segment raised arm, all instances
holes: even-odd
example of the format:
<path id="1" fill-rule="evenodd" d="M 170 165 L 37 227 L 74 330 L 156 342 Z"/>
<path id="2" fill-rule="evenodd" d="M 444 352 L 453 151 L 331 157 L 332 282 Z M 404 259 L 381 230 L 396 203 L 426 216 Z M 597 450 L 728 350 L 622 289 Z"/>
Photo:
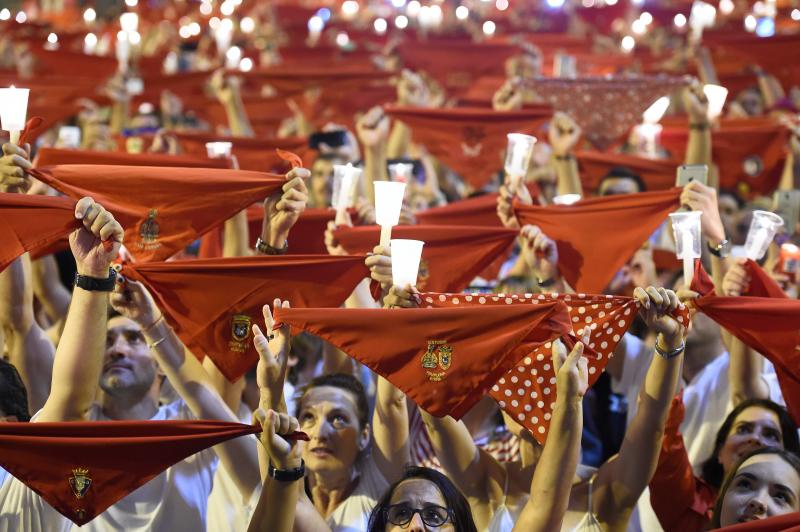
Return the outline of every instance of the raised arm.
<path id="1" fill-rule="evenodd" d="M 557 399 L 549 429 L 548 437 L 534 473 L 531 486 L 531 495 L 515 525 L 514 530 L 529 532 L 559 530 L 566 512 L 576 469 L 580 458 L 580 447 L 583 424 L 583 414 L 582 399 L 588 387 L 588 368 L 586 360 L 582 357 L 584 344 L 579 341 L 568 355 L 564 346 L 559 339 L 553 342 L 553 364 L 557 377 Z"/>
<path id="2" fill-rule="evenodd" d="M 37 301 L 41 304 L 51 323 L 47 333 L 52 343 L 57 344 L 63 329 L 64 323 L 71 299 L 71 294 L 61 282 L 56 261 L 54 255 L 48 255 L 31 262 L 32 269 L 33 291 Z"/>
<path id="3" fill-rule="evenodd" d="M 54 359 L 50 395 L 36 420 L 40 422 L 71 421 L 83 420 L 94 399 L 101 371 L 105 344 L 108 298 L 105 292 L 87 290 L 76 285 L 63 332 Z M 112 214 L 86 196 L 75 204 L 75 217 L 83 224 L 69 236 L 71 250 L 76 261 L 78 274 L 95 279 L 105 279 L 109 277 L 110 265 L 117 255 L 123 239 L 123 230 Z"/>
<path id="4" fill-rule="evenodd" d="M 374 203 L 374 191 L 373 182 L 378 181 L 385 181 L 389 179 L 387 168 L 387 144 L 389 132 L 390 121 L 381 107 L 377 106 L 371 109 L 360 118 L 356 124 L 356 131 L 364 151 L 364 190 L 369 201 Z"/>
<path id="5" fill-rule="evenodd" d="M 709 248 L 715 250 L 720 250 L 726 240 L 725 230 L 719 212 L 716 189 L 698 182 L 692 182 L 684 187 L 681 196 L 681 204 L 687 206 L 692 210 L 702 212 L 701 221 L 702 236 L 707 240 Z M 727 262 L 722 258 L 711 252 L 712 277 L 716 286 L 720 286 L 727 269 Z M 731 246 L 726 243 L 727 248 Z"/>
<path id="6" fill-rule="evenodd" d="M 781 190 L 792 190 L 800 187 L 800 127 L 796 127 L 792 131 L 782 174 L 778 189 Z"/>
<path id="7" fill-rule="evenodd" d="M 747 346 L 741 340 L 729 334 L 728 346 L 730 355 L 730 363 L 728 373 L 731 397 L 734 405 L 751 398 L 770 399 L 770 390 L 762 375 L 764 364 L 764 359 L 759 353 Z M 731 266 L 722 281 L 722 295 L 735 297 L 747 292 L 749 281 L 749 277 L 745 268 L 743 259 L 737 259 Z"/>
<path id="8" fill-rule="evenodd" d="M 111 306 L 122 315 L 138 323 L 162 371 L 195 416 L 201 419 L 212 419 L 233 422 L 239 421 L 215 388 L 213 382 L 199 360 L 187 350 L 163 316 L 150 295 L 141 283 L 128 280 L 117 285 L 111 297 Z M 255 441 L 250 438 L 236 438 L 214 448 L 223 465 L 231 475 L 245 501 L 249 498 L 260 481 Z"/>
<path id="9" fill-rule="evenodd" d="M 310 171 L 304 168 L 295 168 L 286 174 L 286 181 L 281 190 L 264 200 L 264 215 L 260 240 L 265 245 L 256 251 L 261 254 L 285 254 L 288 248 L 289 232 L 299 218 L 300 214 L 305 210 L 308 200 L 308 191 L 304 180 L 310 177 Z"/>
<path id="10" fill-rule="evenodd" d="M 709 183 L 718 189 L 718 181 L 712 169 L 712 143 L 710 125 L 708 115 L 708 101 L 700 84 L 696 83 L 684 90 L 684 102 L 689 118 L 689 135 L 685 159 L 685 164 L 704 164 L 709 166 Z"/>
<path id="11" fill-rule="evenodd" d="M 254 137 L 254 132 L 250 123 L 241 97 L 240 86 L 240 80 L 235 77 L 225 77 L 224 70 L 219 70 L 211 77 L 211 87 L 220 102 L 224 108 L 228 119 L 229 128 L 233 136 Z"/>
<path id="12" fill-rule="evenodd" d="M 577 161 L 574 151 L 581 136 L 581 129 L 575 121 L 568 115 L 562 112 L 557 112 L 551 121 L 548 133 L 550 143 L 553 150 L 554 165 L 557 173 L 557 194 L 583 194 Z"/>
<path id="13" fill-rule="evenodd" d="M 635 289 L 634 295 L 640 310 L 640 315 L 651 329 L 658 334 L 656 347 L 657 353 L 653 358 L 638 398 L 638 410 L 625 435 L 619 454 L 612 458 L 601 467 L 595 480 L 593 508 L 599 520 L 613 529 L 627 523 L 633 508 L 655 471 L 664 432 L 664 427 L 672 398 L 677 388 L 683 357 L 685 326 L 669 315 L 681 304 L 673 291 L 652 287 Z"/>
<path id="14" fill-rule="evenodd" d="M 30 258 L 26 252 L 5 269 L 0 275 L 0 328 L 6 329 L 9 361 L 17 368 L 26 387 L 30 411 L 34 413 L 42 408 L 50 392 L 55 348 L 37 322 L 34 316 Z"/>
<path id="15" fill-rule="evenodd" d="M 529 269 L 531 275 L 533 275 L 539 286 L 548 291 L 562 293 L 567 289 L 558 269 L 558 250 L 555 242 L 546 236 L 537 225 L 525 225 L 520 232 L 521 254 Z"/>

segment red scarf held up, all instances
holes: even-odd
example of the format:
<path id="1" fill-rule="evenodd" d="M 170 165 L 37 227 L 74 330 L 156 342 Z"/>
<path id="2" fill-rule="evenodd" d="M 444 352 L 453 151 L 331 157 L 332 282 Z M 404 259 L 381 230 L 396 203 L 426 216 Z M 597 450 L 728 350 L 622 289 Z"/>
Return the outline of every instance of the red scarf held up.
<path id="1" fill-rule="evenodd" d="M 237 437 L 261 432 L 260 426 L 218 421 L 95 421 L 89 422 L 35 423 L 0 423 L 0 465 L 38 494 L 54 508 L 80 527 L 89 522 L 109 507 L 152 479 L 172 465 L 195 453 Z M 295 432 L 289 439 L 309 439 L 304 433 Z"/>
<path id="2" fill-rule="evenodd" d="M 514 305 L 479 308 L 464 306 L 453 308 L 372 309 L 275 309 L 276 323 L 301 328 L 326 340 L 388 380 L 407 395 L 419 406 L 435 416 L 449 415 L 459 420 L 500 377 L 516 365 L 539 344 L 550 341 L 569 332 L 569 320 L 564 303 L 555 302 L 526 307 Z"/>
<path id="3" fill-rule="evenodd" d="M 624 154 L 610 153 L 595 151 L 581 151 L 576 154 L 581 171 L 581 180 L 585 192 L 595 192 L 599 187 L 601 180 L 612 168 L 620 166 L 628 168 L 642 177 L 647 186 L 647 190 L 665 190 L 675 186 L 677 168 L 681 163 L 673 160 L 653 159 Z"/>
<path id="4" fill-rule="evenodd" d="M 113 214 L 125 229 L 125 247 L 140 261 L 163 260 L 173 255 L 205 232 L 221 223 L 249 205 L 266 197 L 279 190 L 285 182 L 284 176 L 250 171 L 194 168 L 115 166 L 99 165 L 64 165 L 30 170 L 31 175 L 75 199 L 89 195 Z"/>
<path id="5" fill-rule="evenodd" d="M 697 260 L 691 288 L 703 296 L 693 301 L 696 307 L 748 346 L 756 350 L 773 364 L 789 411 L 796 423 L 800 423 L 800 301 L 787 298 L 767 274 L 754 263 L 748 262 L 747 267 L 755 283 L 751 281 L 750 290 L 747 295 L 732 297 L 716 296 L 713 290 L 713 282 Z"/>
<path id="6" fill-rule="evenodd" d="M 670 212 L 678 208 L 681 189 L 674 188 L 669 190 L 610 196 L 585 199 L 571 205 L 533 206 L 515 204 L 515 212 L 521 225 L 531 224 L 539 227 L 549 237 L 556 241 L 559 254 L 559 270 L 568 283 L 578 291 L 596 293 L 602 292 L 617 272 L 661 224 Z"/>
<path id="7" fill-rule="evenodd" d="M 423 291 L 459 292 L 468 286 L 471 280 L 493 262 L 499 255 L 503 256 L 519 233 L 510 229 L 461 226 L 413 225 L 402 225 L 392 228 L 392 238 L 421 240 L 425 242 L 422 253 L 417 283 L 417 287 Z M 380 237 L 380 226 L 361 226 L 357 227 L 340 227 L 334 235 L 344 249 L 350 253 L 359 255 L 368 253 L 378 244 Z"/>
<path id="8" fill-rule="evenodd" d="M 234 382 L 258 362 L 258 356 L 253 343 L 251 325 L 258 324 L 264 331 L 262 308 L 265 303 L 270 305 L 277 297 L 297 307 L 337 307 L 343 303 L 358 283 L 369 274 L 362 257 L 345 256 L 289 255 L 179 261 L 124 265 L 122 275 L 145 284 L 169 323 L 186 346 L 198 358 L 210 357 L 228 380 Z"/>
<path id="9" fill-rule="evenodd" d="M 385 106 L 388 115 L 407 124 L 411 128 L 414 141 L 424 145 L 434 156 L 457 173 L 474 188 L 479 189 L 488 183 L 503 166 L 503 156 L 507 143 L 507 133 L 518 133 L 533 134 L 552 117 L 552 108 L 546 107 L 516 111 L 496 111 L 484 108 L 435 109 L 392 106 Z"/>
<path id="10" fill-rule="evenodd" d="M 570 332 L 563 338 L 568 350 L 584 337 L 585 329 L 590 329 L 590 339 L 583 352 L 589 367 L 589 384 L 593 385 L 604 369 L 619 342 L 630 326 L 638 311 L 634 299 L 630 297 L 603 295 L 571 294 L 526 294 L 522 295 L 486 294 L 423 294 L 423 305 L 436 308 L 460 306 L 483 307 L 525 306 L 529 307 L 560 302 L 567 305 L 570 317 Z M 541 444 L 545 444 L 556 396 L 556 377 L 552 362 L 552 344 L 548 342 L 535 346 L 524 358 L 502 376 L 491 389 L 490 394 L 507 414 L 528 430 Z M 676 318 L 686 326 L 689 322 L 688 310 L 684 308 L 675 313 Z"/>
<path id="11" fill-rule="evenodd" d="M 75 201 L 69 198 L 5 193 L 0 193 L 0 271 L 4 270 L 8 265 L 25 252 L 36 254 L 41 252 L 79 227 L 80 223 L 74 218 Z"/>
<path id="12" fill-rule="evenodd" d="M 231 169 L 230 160 L 223 158 L 209 158 L 205 156 L 183 156 L 159 154 L 132 154 L 124 152 L 111 152 L 87 150 L 50 148 L 44 147 L 38 151 L 33 163 L 35 167 L 46 167 L 58 165 L 77 164 L 92 164 L 138 166 L 185 167 Z"/>

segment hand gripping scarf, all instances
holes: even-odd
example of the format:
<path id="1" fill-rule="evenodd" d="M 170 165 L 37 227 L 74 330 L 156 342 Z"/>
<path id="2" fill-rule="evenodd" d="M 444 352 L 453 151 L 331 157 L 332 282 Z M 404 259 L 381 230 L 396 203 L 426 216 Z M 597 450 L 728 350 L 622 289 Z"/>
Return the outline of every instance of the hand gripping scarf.
<path id="1" fill-rule="evenodd" d="M 285 182 L 285 176 L 257 172 L 218 169 L 92 165 L 64 165 L 29 170 L 30 174 L 74 199 L 89 195 L 113 214 L 125 229 L 125 247 L 140 261 L 163 260 L 171 256 L 205 232 L 256 201 L 261 200 L 279 190 Z"/>
<path id="2" fill-rule="evenodd" d="M 82 526 L 172 465 L 195 453 L 237 437 L 261 432 L 260 426 L 218 421 L 96 421 L 90 422 L 32 423 L 0 423 L 0 465 L 38 494 L 54 508 L 77 525 Z M 308 439 L 304 433 L 295 432 L 288 439 Z"/>
<path id="3" fill-rule="evenodd" d="M 570 330 L 566 306 L 558 301 L 534 306 L 509 305 L 480 308 L 465 305 L 454 308 L 370 309 L 275 309 L 276 323 L 301 328 L 326 340 L 388 380 L 407 395 L 418 405 L 435 416 L 450 415 L 459 420 L 500 377 L 516 365 L 538 345 L 566 334 Z"/>
<path id="4" fill-rule="evenodd" d="M 578 291 L 599 293 L 603 291 L 616 273 L 663 222 L 669 213 L 679 207 L 680 189 L 675 188 L 670 190 L 584 199 L 572 205 L 533 206 L 514 205 L 520 225 L 532 224 L 540 227 L 546 235 L 556 241 L 559 254 L 559 270 L 568 283 Z"/>
<path id="5" fill-rule="evenodd" d="M 471 281 L 500 255 L 504 256 L 520 232 L 510 229 L 461 226 L 445 226 L 429 225 L 423 226 L 402 225 L 392 228 L 392 238 L 421 240 L 425 242 L 417 280 L 417 287 L 423 291 L 459 292 L 468 286 Z M 371 251 L 378 244 L 380 237 L 380 226 L 361 226 L 357 227 L 340 227 L 334 235 L 344 249 L 353 254 L 364 254 Z"/>
<path id="6" fill-rule="evenodd" d="M 789 411 L 796 423 L 800 423 L 800 301 L 787 298 L 763 270 L 755 264 L 748 262 L 747 267 L 752 279 L 748 295 L 733 297 L 716 296 L 713 290 L 713 283 L 698 260 L 691 287 L 703 296 L 693 301 L 696 307 L 747 345 L 761 354 L 773 364 Z"/>
<path id="7" fill-rule="evenodd" d="M 532 134 L 552 117 L 552 109 L 543 107 L 518 111 L 496 111 L 484 108 L 435 109 L 391 106 L 385 106 L 388 115 L 407 124 L 411 129 L 414 142 L 424 145 L 436 158 L 456 172 L 475 188 L 483 188 L 503 166 L 503 156 L 507 143 L 507 134 L 512 132 Z"/>
<path id="8" fill-rule="evenodd" d="M 563 339 L 568 350 L 581 340 L 588 327 L 591 336 L 583 356 L 587 359 L 590 385 L 594 383 L 604 369 L 619 342 L 630 326 L 638 311 L 634 298 L 621 296 L 553 293 L 535 295 L 423 294 L 423 305 L 436 308 L 459 306 L 479 307 L 485 309 L 510 306 L 538 306 L 561 302 L 568 306 L 570 318 L 570 329 Z M 524 427 L 541 443 L 545 443 L 556 397 L 556 377 L 552 363 L 552 344 L 548 342 L 538 345 L 508 371 L 492 386 L 490 394 L 504 411 Z M 685 325 L 689 323 L 688 309 L 684 308 L 675 312 L 675 317 Z"/>
<path id="9" fill-rule="evenodd" d="M 19 256 L 26 252 L 39 253 L 65 237 L 80 226 L 79 221 L 74 218 L 75 200 L 61 197 L 0 193 L 0 271 L 2 271 Z"/>
<path id="10" fill-rule="evenodd" d="M 258 356 L 253 344 L 251 325 L 255 323 L 263 327 L 262 307 L 277 298 L 289 301 L 293 307 L 337 307 L 343 303 L 361 279 L 369 276 L 363 257 L 303 256 L 270 256 L 180 261 L 125 265 L 122 274 L 143 283 L 152 294 L 169 323 L 190 351 L 199 358 L 209 356 L 228 380 L 235 381 L 257 363 Z"/>

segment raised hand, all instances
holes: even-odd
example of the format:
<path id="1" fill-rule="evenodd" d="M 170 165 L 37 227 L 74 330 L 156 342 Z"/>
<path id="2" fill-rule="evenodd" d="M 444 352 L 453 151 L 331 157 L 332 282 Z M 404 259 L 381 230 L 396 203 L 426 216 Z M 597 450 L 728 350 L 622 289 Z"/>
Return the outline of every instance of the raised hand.
<path id="1" fill-rule="evenodd" d="M 746 292 L 749 288 L 750 278 L 745 267 L 746 259 L 735 259 L 731 264 L 722 281 L 722 291 L 724 296 L 739 296 Z"/>
<path id="2" fill-rule="evenodd" d="M 525 225 L 520 232 L 520 236 L 522 240 L 522 251 L 523 257 L 527 264 L 541 279 L 546 280 L 552 279 L 558 275 L 558 250 L 555 242 L 544 234 L 538 226 L 532 225 Z"/>
<path id="3" fill-rule="evenodd" d="M 365 259 L 365 264 L 370 271 L 370 277 L 374 280 L 380 283 L 382 290 L 385 292 L 391 288 L 392 284 L 392 273 L 391 250 L 382 246 L 376 246 L 371 254 Z"/>
<path id="4" fill-rule="evenodd" d="M 390 121 L 388 117 L 380 106 L 376 106 L 360 117 L 356 124 L 356 130 L 359 140 L 365 148 L 375 148 L 386 144 L 389 135 Z"/>
<path id="5" fill-rule="evenodd" d="M 77 271 L 81 275 L 104 279 L 108 277 L 110 264 L 117 256 L 123 240 L 124 233 L 122 228 L 111 213 L 107 211 L 90 197 L 84 197 L 77 202 L 75 208 L 75 218 L 82 222 L 82 226 L 71 233 L 69 237 L 70 247 L 77 264 Z"/>
<path id="6" fill-rule="evenodd" d="M 161 318 L 161 313 L 157 307 L 152 297 L 147 290 L 141 283 L 127 279 L 118 276 L 118 281 L 113 291 L 110 296 L 110 303 L 112 308 L 124 316 L 140 324 L 144 329 L 148 329 L 157 321 Z"/>
<path id="7" fill-rule="evenodd" d="M 384 298 L 384 308 L 417 308 L 421 303 L 421 299 L 419 295 L 419 291 L 414 286 L 408 285 L 404 288 L 397 286 L 392 286 L 387 294 Z"/>
<path id="8" fill-rule="evenodd" d="M 588 363 L 583 356 L 584 346 L 588 339 L 584 337 L 583 342 L 577 342 L 568 355 L 566 347 L 558 338 L 552 344 L 552 361 L 556 377 L 556 386 L 558 398 L 581 400 L 588 389 Z"/>
<path id="9" fill-rule="evenodd" d="M 639 313 L 642 318 L 651 329 L 662 336 L 665 344 L 669 347 L 674 347 L 680 344 L 686 333 L 686 327 L 670 315 L 674 310 L 684 307 L 676 293 L 661 287 L 648 286 L 647 288 L 639 287 L 635 288 L 633 296 L 639 309 Z"/>
<path id="10" fill-rule="evenodd" d="M 299 218 L 300 214 L 305 210 L 308 199 L 308 190 L 304 180 L 310 177 L 310 171 L 304 168 L 295 168 L 286 174 L 286 182 L 282 188 L 282 193 L 273 195 L 264 200 L 264 219 L 261 238 L 274 248 L 283 248 L 288 238 L 289 232 Z"/>
<path id="11" fill-rule="evenodd" d="M 286 414 L 280 413 L 272 409 L 259 408 L 254 414 L 254 419 L 262 425 L 262 431 L 259 438 L 268 455 L 270 461 L 276 469 L 293 469 L 300 466 L 299 446 L 293 446 L 291 442 L 283 436 L 290 435 L 299 429 L 299 424 L 296 418 Z"/>
<path id="12" fill-rule="evenodd" d="M 27 144 L 23 147 L 10 143 L 5 143 L 2 147 L 2 157 L 0 157 L 0 191 L 12 193 L 22 193 L 26 192 L 30 189 L 32 182 L 26 171 L 32 167 L 30 160 L 30 145 Z"/>
<path id="13" fill-rule="evenodd" d="M 708 100 L 703 91 L 702 85 L 697 82 L 684 89 L 683 95 L 684 105 L 689 116 L 690 124 L 704 125 L 708 124 Z"/>
<path id="14" fill-rule="evenodd" d="M 572 153 L 581 136 L 582 131 L 578 124 L 568 115 L 563 112 L 556 112 L 550 123 L 548 134 L 549 141 L 555 156 L 565 156 Z"/>
<path id="15" fill-rule="evenodd" d="M 493 109 L 499 111 L 508 111 L 521 109 L 523 104 L 523 96 L 522 91 L 518 89 L 522 81 L 518 78 L 513 78 L 505 82 L 494 94 L 492 100 Z"/>
<path id="16" fill-rule="evenodd" d="M 527 188 L 521 179 L 516 184 L 516 189 L 512 189 L 511 183 L 505 183 L 501 185 L 498 192 L 496 212 L 504 227 L 514 229 L 519 229 L 519 224 L 514 213 L 513 206 L 513 202 L 515 198 L 521 203 L 527 205 L 531 205 L 533 201 Z"/>
<path id="17" fill-rule="evenodd" d="M 265 324 L 266 335 L 257 324 L 253 324 L 252 329 L 254 337 L 254 344 L 259 356 L 256 373 L 256 379 L 260 392 L 260 408 L 264 410 L 269 409 L 277 409 L 283 397 L 283 388 L 286 376 L 288 356 L 291 348 L 289 328 L 285 326 L 275 329 L 273 316 L 268 305 L 264 305 L 262 310 Z M 290 308 L 289 302 L 275 299 L 273 303 L 273 308 Z"/>
<path id="18" fill-rule="evenodd" d="M 701 225 L 702 233 L 713 243 L 718 243 L 725 239 L 725 230 L 719 213 L 716 190 L 696 181 L 692 181 L 684 187 L 681 196 L 681 204 L 687 206 L 694 211 L 699 211 L 703 213 L 701 217 Z"/>

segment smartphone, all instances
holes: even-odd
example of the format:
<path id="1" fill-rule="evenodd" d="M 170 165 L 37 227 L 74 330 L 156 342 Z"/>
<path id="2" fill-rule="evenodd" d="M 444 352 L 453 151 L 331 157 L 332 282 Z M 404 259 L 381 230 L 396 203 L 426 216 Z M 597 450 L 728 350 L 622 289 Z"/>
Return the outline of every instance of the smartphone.
<path id="1" fill-rule="evenodd" d="M 706 186 L 707 184 L 708 165 L 682 165 L 677 168 L 676 187 L 683 187 L 691 182 L 696 181 L 701 183 Z"/>
<path id="2" fill-rule="evenodd" d="M 81 143 L 81 129 L 76 126 L 60 126 L 58 133 L 58 147 L 61 148 L 76 149 L 80 147 Z"/>
<path id="3" fill-rule="evenodd" d="M 336 131 L 324 132 L 316 132 L 311 134 L 309 138 L 309 147 L 312 149 L 319 150 L 320 144 L 324 144 L 330 148 L 337 148 L 347 144 L 347 137 L 346 130 L 334 130 Z"/>
<path id="4" fill-rule="evenodd" d="M 800 190 L 779 190 L 774 193 L 773 200 L 773 212 L 781 217 L 784 222 L 785 233 L 789 235 L 793 235 L 798 222 L 800 222 Z"/>

